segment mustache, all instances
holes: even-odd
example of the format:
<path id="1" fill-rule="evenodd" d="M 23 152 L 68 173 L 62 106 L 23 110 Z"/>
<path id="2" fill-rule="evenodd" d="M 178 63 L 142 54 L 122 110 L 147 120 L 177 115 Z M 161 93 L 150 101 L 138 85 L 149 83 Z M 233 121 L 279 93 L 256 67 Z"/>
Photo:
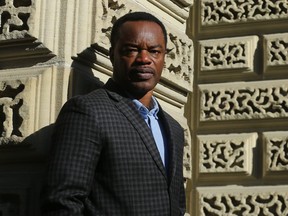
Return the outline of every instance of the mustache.
<path id="1" fill-rule="evenodd" d="M 131 68 L 130 72 L 133 73 L 148 73 L 155 74 L 155 70 L 153 68 L 145 66 L 136 66 L 132 68 Z"/>

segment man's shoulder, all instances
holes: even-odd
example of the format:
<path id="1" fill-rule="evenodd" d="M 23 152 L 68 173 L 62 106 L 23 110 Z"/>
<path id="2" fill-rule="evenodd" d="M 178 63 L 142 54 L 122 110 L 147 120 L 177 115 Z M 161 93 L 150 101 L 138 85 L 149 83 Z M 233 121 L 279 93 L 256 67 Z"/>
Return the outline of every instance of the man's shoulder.
<path id="1" fill-rule="evenodd" d="M 84 110 L 95 109 L 103 107 L 105 108 L 109 104 L 110 104 L 106 90 L 102 88 L 100 88 L 95 90 L 94 90 L 86 94 L 76 95 L 69 99 L 68 100 L 64 105 L 63 107 L 64 109 L 75 108 L 79 107 L 77 108 Z"/>

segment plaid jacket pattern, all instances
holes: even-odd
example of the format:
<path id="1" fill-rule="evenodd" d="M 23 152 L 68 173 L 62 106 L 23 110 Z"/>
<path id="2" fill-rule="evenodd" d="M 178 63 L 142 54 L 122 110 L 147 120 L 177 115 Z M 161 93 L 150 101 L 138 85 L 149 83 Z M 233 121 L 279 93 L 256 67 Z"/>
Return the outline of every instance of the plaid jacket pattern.
<path id="1" fill-rule="evenodd" d="M 168 141 L 169 161 L 169 171 L 167 172 L 163 165 L 151 132 L 147 125 L 136 109 L 132 101 L 124 96 L 113 81 L 109 80 L 105 86 L 86 95 L 72 98 L 64 105 L 56 121 L 52 139 L 51 156 L 49 160 L 47 176 L 44 187 L 42 211 L 43 215 L 64 216 L 72 216 L 76 215 L 95 216 L 175 216 L 184 215 L 185 209 L 185 198 L 183 185 L 182 162 L 184 138 L 183 130 L 177 122 L 160 108 L 159 117 L 164 124 Z"/>

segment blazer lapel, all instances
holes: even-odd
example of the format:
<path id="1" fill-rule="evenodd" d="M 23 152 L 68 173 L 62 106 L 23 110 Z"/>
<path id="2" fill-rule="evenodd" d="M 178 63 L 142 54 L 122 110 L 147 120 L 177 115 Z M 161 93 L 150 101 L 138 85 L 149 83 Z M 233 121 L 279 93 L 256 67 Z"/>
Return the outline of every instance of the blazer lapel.
<path id="1" fill-rule="evenodd" d="M 165 112 L 160 107 L 159 117 L 163 123 L 164 129 L 165 127 L 166 138 L 168 150 L 168 161 L 169 167 L 168 176 L 169 184 L 175 175 L 177 164 L 175 144 L 174 136 L 173 133 L 174 133 L 170 123 L 169 118 Z"/>
<path id="2" fill-rule="evenodd" d="M 167 179 L 167 175 L 159 153 L 155 142 L 152 134 L 149 128 L 146 123 L 141 116 L 135 106 L 131 100 L 118 94 L 119 90 L 115 92 L 108 89 L 107 93 L 114 99 L 115 103 L 115 105 L 117 108 L 127 119 L 136 130 L 141 138 L 143 142 L 154 161 L 157 166 L 165 178 Z"/>

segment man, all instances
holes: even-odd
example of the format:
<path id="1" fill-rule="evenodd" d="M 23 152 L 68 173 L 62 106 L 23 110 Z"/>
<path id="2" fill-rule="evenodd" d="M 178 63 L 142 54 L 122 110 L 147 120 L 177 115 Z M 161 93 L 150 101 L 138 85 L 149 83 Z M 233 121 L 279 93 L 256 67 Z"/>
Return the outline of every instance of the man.
<path id="1" fill-rule="evenodd" d="M 67 102 L 62 109 L 56 122 L 52 145 L 51 157 L 48 168 L 48 175 L 44 190 L 44 201 L 42 211 L 48 215 L 63 215 L 140 216 L 175 216 L 184 215 L 185 209 L 185 198 L 183 185 L 182 162 L 184 137 L 182 129 L 178 123 L 162 110 L 153 95 L 153 89 L 159 81 L 163 68 L 167 42 L 167 34 L 164 26 L 159 20 L 150 14 L 142 12 L 136 12 L 125 15 L 116 21 L 112 30 L 110 56 L 113 67 L 113 77 L 101 88 L 83 96 L 77 96 Z"/>

